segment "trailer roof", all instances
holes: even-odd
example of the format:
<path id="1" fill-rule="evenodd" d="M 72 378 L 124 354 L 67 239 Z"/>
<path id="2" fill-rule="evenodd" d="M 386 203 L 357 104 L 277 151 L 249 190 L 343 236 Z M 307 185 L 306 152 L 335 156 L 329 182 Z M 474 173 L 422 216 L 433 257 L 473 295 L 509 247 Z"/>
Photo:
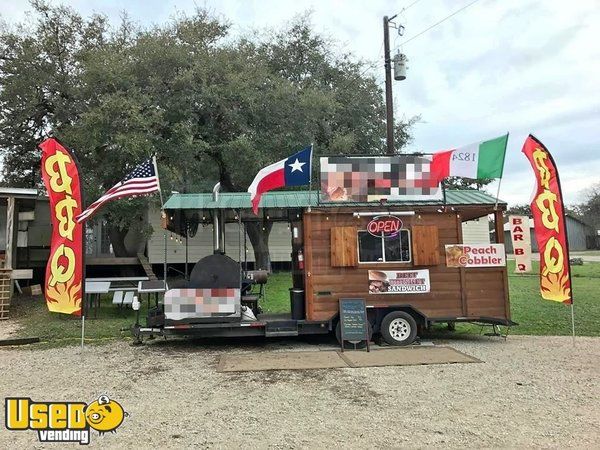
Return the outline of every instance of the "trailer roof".
<path id="1" fill-rule="evenodd" d="M 235 193 L 221 192 L 216 202 L 212 200 L 212 193 L 184 194 L 173 194 L 165 204 L 163 208 L 172 210 L 187 209 L 201 210 L 208 209 L 251 209 L 250 193 Z M 337 203 L 318 203 L 318 191 L 277 191 L 263 194 L 260 206 L 262 208 L 281 208 L 292 209 L 310 207 L 316 207 L 365 206 L 376 206 L 376 202 L 366 203 L 345 202 Z M 418 206 L 439 205 L 443 204 L 450 205 L 492 205 L 496 204 L 496 198 L 485 192 L 476 190 L 445 190 L 446 201 L 388 201 L 386 205 L 400 206 L 405 205 Z M 504 201 L 498 199 L 498 204 L 507 205 Z"/>

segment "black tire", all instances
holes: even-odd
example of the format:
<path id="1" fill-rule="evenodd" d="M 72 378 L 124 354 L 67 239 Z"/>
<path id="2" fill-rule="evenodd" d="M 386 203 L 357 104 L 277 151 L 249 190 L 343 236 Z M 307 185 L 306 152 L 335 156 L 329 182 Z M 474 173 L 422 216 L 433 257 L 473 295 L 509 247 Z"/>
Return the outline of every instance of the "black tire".
<path id="1" fill-rule="evenodd" d="M 387 314 L 383 319 L 381 325 L 381 334 L 386 343 L 395 346 L 405 346 L 413 343 L 417 336 L 417 325 L 415 319 L 408 313 L 401 311 L 394 311 Z"/>
<path id="2" fill-rule="evenodd" d="M 361 349 L 365 348 L 367 343 L 364 339 L 360 341 L 348 341 L 344 342 L 344 349 Z M 336 325 L 335 331 L 335 335 L 337 340 L 340 345 L 342 345 L 341 338 L 341 325 L 339 320 Z M 372 327 L 370 323 L 371 322 L 367 322 L 368 332 L 369 342 L 372 338 Z"/>

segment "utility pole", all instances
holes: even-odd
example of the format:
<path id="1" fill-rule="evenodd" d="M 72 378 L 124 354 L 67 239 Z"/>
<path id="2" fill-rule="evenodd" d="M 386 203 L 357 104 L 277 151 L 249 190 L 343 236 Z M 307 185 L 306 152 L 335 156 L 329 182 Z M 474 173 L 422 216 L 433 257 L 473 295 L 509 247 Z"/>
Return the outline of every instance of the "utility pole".
<path id="1" fill-rule="evenodd" d="M 397 16 L 395 15 L 390 18 L 387 16 L 383 16 L 384 40 L 384 56 L 386 97 L 386 124 L 387 134 L 386 138 L 387 148 L 387 155 L 395 155 L 394 145 L 393 128 L 394 128 L 393 111 L 392 83 L 391 68 L 390 43 L 389 38 L 389 22 Z"/>

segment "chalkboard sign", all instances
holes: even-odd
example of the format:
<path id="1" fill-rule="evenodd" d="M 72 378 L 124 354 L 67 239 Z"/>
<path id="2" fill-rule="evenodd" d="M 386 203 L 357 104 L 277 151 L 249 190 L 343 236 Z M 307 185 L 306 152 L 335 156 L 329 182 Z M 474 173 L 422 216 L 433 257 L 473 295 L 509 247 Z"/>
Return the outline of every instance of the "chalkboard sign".
<path id="1" fill-rule="evenodd" d="M 355 342 L 366 341 L 367 351 L 370 351 L 369 345 L 368 326 L 366 310 L 366 303 L 364 299 L 353 299 L 348 298 L 344 299 L 339 299 L 340 325 L 341 335 L 340 339 L 342 344 L 342 352 L 344 349 L 344 341 Z"/>

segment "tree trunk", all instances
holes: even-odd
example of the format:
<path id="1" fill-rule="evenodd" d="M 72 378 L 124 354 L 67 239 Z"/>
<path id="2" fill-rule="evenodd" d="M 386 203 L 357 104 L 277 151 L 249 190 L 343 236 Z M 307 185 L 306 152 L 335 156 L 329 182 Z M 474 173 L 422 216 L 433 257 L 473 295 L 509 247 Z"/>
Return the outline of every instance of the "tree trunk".
<path id="1" fill-rule="evenodd" d="M 270 273 L 272 270 L 268 242 L 270 233 L 272 228 L 273 222 L 266 222 L 261 221 L 257 222 L 247 222 L 246 225 L 248 236 L 253 247 L 255 258 L 255 269 L 260 270 L 266 270 Z"/>
<path id="2" fill-rule="evenodd" d="M 125 238 L 129 230 L 128 228 L 122 229 L 109 223 L 106 224 L 106 225 L 109 238 L 115 257 L 121 257 L 136 256 L 129 253 L 125 245 Z"/>

